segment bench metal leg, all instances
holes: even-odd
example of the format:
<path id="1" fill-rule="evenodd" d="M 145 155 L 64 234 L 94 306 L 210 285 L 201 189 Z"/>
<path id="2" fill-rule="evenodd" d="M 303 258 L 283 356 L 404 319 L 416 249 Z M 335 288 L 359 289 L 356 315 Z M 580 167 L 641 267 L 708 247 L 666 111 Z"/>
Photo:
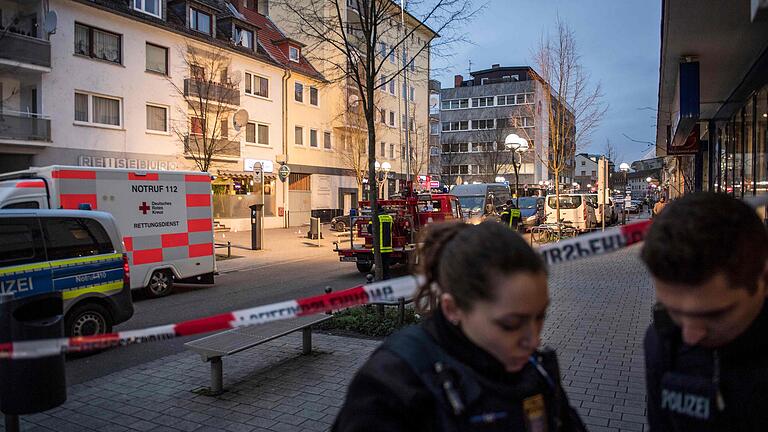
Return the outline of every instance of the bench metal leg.
<path id="1" fill-rule="evenodd" d="M 223 391 L 223 366 L 221 357 L 214 357 L 210 359 L 211 367 L 211 382 L 210 393 L 214 395 L 221 394 Z"/>
<path id="2" fill-rule="evenodd" d="M 303 337 L 303 354 L 306 355 L 310 354 L 312 350 L 312 327 L 310 326 L 302 329 Z"/>

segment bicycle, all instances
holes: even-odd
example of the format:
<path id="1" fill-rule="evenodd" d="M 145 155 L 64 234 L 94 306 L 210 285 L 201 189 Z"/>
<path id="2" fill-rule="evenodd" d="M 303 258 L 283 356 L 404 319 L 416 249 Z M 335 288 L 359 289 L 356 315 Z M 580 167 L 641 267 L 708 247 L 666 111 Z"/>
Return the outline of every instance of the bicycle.
<path id="1" fill-rule="evenodd" d="M 542 243 L 555 242 L 564 239 L 572 238 L 578 235 L 578 230 L 568 221 L 561 220 L 561 223 L 546 223 L 532 228 L 531 231 L 532 240 L 538 243 Z"/>

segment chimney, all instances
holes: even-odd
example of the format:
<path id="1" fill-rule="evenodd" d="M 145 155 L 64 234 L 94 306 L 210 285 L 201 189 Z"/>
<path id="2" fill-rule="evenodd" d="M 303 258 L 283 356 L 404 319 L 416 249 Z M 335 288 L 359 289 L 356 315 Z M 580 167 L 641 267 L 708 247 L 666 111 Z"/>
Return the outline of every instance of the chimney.
<path id="1" fill-rule="evenodd" d="M 500 64 L 493 64 L 492 67 L 492 69 L 496 69 L 500 68 Z"/>
<path id="2" fill-rule="evenodd" d="M 463 76 L 461 75 L 455 75 L 454 80 L 454 87 L 456 88 L 461 87 L 461 86 L 463 82 Z"/>

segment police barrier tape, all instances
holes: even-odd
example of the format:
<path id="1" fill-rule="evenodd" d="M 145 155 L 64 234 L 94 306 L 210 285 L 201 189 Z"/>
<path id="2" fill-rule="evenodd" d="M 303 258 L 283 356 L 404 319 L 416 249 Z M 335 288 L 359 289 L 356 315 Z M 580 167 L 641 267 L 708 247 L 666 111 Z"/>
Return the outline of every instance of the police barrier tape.
<path id="1" fill-rule="evenodd" d="M 355 287 L 333 293 L 265 305 L 177 323 L 135 330 L 91 336 L 51 339 L 30 340 L 0 343 L 0 359 L 31 359 L 71 352 L 79 352 L 131 345 L 229 329 L 321 313 L 374 302 L 395 301 L 400 298 L 412 298 L 419 284 L 419 278 L 412 276 L 398 278 Z M 538 251 L 548 265 L 611 252 L 642 241 L 652 221 L 644 221 L 597 232 L 539 247 Z"/>

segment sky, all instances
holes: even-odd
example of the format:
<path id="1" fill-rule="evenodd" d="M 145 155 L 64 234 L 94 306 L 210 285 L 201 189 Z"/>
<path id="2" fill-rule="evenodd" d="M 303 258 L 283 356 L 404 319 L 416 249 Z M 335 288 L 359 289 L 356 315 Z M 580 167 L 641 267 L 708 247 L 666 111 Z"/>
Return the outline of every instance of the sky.
<path id="1" fill-rule="evenodd" d="M 508 66 L 532 65 L 532 51 L 541 36 L 553 30 L 557 16 L 570 25 L 575 35 L 583 66 L 590 74 L 593 81 L 601 83 L 608 110 L 604 119 L 594 132 L 590 143 L 578 150 L 593 153 L 604 153 L 606 140 L 610 140 L 620 158 L 615 163 L 630 162 L 642 159 L 653 150 L 650 144 L 633 142 L 624 135 L 638 141 L 654 141 L 659 76 L 661 0 L 487 0 L 486 6 L 474 20 L 464 26 L 471 43 L 454 46 L 450 57 L 432 59 L 437 72 L 433 78 L 440 80 L 443 87 L 453 87 L 453 75 L 462 74 L 467 80 L 470 60 L 474 71 L 490 68 L 493 63 Z"/>

